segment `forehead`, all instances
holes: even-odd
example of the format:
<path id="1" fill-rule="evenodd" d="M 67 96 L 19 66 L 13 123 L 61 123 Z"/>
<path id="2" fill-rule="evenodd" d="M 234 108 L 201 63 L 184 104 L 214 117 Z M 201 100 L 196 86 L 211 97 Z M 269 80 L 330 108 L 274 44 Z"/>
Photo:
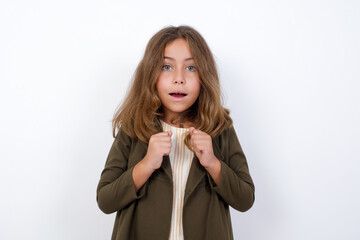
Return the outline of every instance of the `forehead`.
<path id="1" fill-rule="evenodd" d="M 167 44 L 164 50 L 164 57 L 171 58 L 174 60 L 183 60 L 188 59 L 193 57 L 188 44 L 186 40 L 184 39 L 177 39 Z"/>

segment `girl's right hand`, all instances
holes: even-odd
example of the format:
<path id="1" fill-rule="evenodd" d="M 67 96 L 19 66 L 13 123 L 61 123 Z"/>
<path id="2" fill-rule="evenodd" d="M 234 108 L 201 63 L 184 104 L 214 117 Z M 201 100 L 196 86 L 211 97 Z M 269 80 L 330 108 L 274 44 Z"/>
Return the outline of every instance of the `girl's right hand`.
<path id="1" fill-rule="evenodd" d="M 163 156 L 169 155 L 171 150 L 171 145 L 172 147 L 171 140 L 172 132 L 170 131 L 165 131 L 167 132 L 162 132 L 155 134 L 151 136 L 149 141 L 148 148 L 147 152 L 143 160 L 144 162 L 148 167 L 150 170 L 154 171 L 159 168 L 160 168 L 161 165 L 163 160 Z"/>

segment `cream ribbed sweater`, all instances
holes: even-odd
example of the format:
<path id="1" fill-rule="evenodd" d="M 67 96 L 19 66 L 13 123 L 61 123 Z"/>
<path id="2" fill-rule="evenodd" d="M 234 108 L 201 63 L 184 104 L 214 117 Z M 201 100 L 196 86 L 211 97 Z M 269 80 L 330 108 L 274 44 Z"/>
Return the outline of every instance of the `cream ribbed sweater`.
<path id="1" fill-rule="evenodd" d="M 194 153 L 184 144 L 184 139 L 186 135 L 189 131 L 189 128 L 180 128 L 172 126 L 162 121 L 161 122 L 164 131 L 172 130 L 172 135 L 171 139 L 172 143 L 172 148 L 169 157 L 172 170 L 173 184 L 173 204 L 172 211 L 171 228 L 170 233 L 169 240 L 183 240 L 182 217 L 183 204 L 185 188 L 193 157 L 194 157 Z"/>

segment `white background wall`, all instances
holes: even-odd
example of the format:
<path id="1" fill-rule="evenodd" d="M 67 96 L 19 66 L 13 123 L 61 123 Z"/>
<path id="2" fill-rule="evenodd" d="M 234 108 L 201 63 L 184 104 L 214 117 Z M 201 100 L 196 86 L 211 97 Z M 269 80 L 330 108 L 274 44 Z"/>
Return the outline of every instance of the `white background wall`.
<path id="1" fill-rule="evenodd" d="M 98 209 L 95 198 L 96 187 L 113 139 L 111 133 L 111 119 L 115 109 L 123 97 L 129 82 L 150 37 L 161 28 L 168 25 L 188 24 L 196 28 L 206 39 L 216 57 L 222 82 L 225 104 L 231 111 L 239 138 L 245 152 L 256 187 L 256 203 L 247 213 L 232 212 L 235 239 L 259 240 L 318 239 L 359 239 L 360 127 L 359 91 L 360 87 L 360 2 L 355 0 L 308 0 L 286 1 L 282 0 L 224 1 L 112 1 L 78 0 L 46 1 L 3 0 L 0 4 L 0 104 L 1 108 L 0 141 L 0 239 L 60 239 L 110 239 L 115 215 L 105 215 Z"/>

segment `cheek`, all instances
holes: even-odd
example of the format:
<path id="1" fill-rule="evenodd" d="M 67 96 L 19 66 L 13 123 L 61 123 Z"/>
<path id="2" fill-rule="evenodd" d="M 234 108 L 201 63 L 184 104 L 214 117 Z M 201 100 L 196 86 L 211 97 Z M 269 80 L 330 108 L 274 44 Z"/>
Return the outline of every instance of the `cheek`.
<path id="1" fill-rule="evenodd" d="M 199 74 L 196 72 L 194 72 L 186 71 L 185 74 L 186 79 L 190 81 L 191 81 L 192 85 L 193 84 L 196 82 L 200 83 L 200 81 Z"/>
<path id="2" fill-rule="evenodd" d="M 200 85 L 196 90 L 196 97 L 197 95 L 196 99 L 199 98 L 200 92 Z"/>
<path id="3" fill-rule="evenodd" d="M 198 95 L 199 94 L 201 87 L 201 83 L 199 78 L 198 76 L 194 79 L 193 84 L 193 89 L 197 91 Z"/>
<path id="4" fill-rule="evenodd" d="M 159 76 L 156 82 L 156 88 L 158 91 L 162 89 L 163 84 L 164 80 L 163 82 L 163 77 L 161 76 Z"/>
<path id="5" fill-rule="evenodd" d="M 156 83 L 156 89 L 159 97 L 161 98 L 165 95 L 167 94 L 167 87 L 166 82 L 163 78 L 159 77 Z"/>

